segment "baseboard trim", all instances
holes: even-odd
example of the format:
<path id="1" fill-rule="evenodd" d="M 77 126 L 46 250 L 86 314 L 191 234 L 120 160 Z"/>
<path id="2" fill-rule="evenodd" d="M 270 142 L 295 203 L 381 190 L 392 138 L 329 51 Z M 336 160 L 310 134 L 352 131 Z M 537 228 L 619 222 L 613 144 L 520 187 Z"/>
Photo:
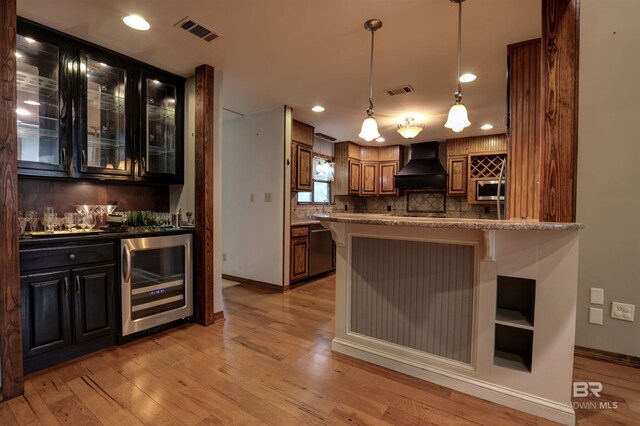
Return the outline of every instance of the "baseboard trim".
<path id="1" fill-rule="evenodd" d="M 365 361 L 445 387 L 489 401 L 544 418 L 567 425 L 575 425 L 575 413 L 571 406 L 514 390 L 433 366 L 415 362 L 390 353 L 361 345 L 344 339 L 333 338 L 331 350 Z"/>
<path id="2" fill-rule="evenodd" d="M 242 285 L 247 285 L 256 287 L 264 289 L 273 292 L 279 293 L 283 293 L 289 290 L 289 286 L 281 286 L 268 283 L 260 281 L 253 280 L 226 274 L 222 274 L 222 278 L 240 283 Z"/>
<path id="3" fill-rule="evenodd" d="M 218 311 L 220 312 L 215 312 L 213 318 L 214 323 L 225 320 L 224 311 Z"/>
<path id="4" fill-rule="evenodd" d="M 640 368 L 640 358 L 632 356 L 594 349 L 579 346 L 575 346 L 575 356 L 577 356 L 595 360 L 635 368 Z"/>

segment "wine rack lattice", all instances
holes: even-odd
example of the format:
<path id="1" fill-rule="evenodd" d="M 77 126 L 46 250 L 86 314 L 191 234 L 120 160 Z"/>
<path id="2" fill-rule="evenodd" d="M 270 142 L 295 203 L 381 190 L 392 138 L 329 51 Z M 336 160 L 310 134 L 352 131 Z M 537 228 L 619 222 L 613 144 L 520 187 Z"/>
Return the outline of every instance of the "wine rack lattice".
<path id="1" fill-rule="evenodd" d="M 503 160 L 506 158 L 506 154 L 490 154 L 488 155 L 477 155 L 471 156 L 470 167 L 470 178 L 497 178 L 499 175 Z"/>

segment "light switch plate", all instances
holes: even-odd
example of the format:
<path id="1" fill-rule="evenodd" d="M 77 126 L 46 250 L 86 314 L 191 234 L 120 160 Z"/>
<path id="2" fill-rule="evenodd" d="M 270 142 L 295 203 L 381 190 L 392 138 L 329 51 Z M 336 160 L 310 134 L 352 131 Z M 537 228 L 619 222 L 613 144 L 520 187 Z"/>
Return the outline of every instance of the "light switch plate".
<path id="1" fill-rule="evenodd" d="M 593 324 L 602 325 L 603 323 L 603 309 L 599 308 L 590 308 L 589 311 L 589 323 Z"/>
<path id="2" fill-rule="evenodd" d="M 592 304 L 603 305 L 604 303 L 604 289 L 600 288 L 590 288 L 590 303 Z"/>
<path id="3" fill-rule="evenodd" d="M 612 302 L 611 311 L 611 318 L 627 321 L 634 322 L 635 305 L 621 303 L 619 302 Z"/>
<path id="4" fill-rule="evenodd" d="M 265 193 L 264 196 L 264 201 L 267 202 L 271 202 L 272 200 L 272 193 Z"/>

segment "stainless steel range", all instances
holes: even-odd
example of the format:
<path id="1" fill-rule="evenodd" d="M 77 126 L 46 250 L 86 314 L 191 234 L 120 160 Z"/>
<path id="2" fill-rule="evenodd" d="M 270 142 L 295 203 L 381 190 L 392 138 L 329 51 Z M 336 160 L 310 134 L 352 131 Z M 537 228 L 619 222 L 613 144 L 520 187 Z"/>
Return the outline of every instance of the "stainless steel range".
<path id="1" fill-rule="evenodd" d="M 192 234 L 123 239 L 121 244 L 122 322 L 122 335 L 124 336 L 193 315 L 192 256 Z"/>

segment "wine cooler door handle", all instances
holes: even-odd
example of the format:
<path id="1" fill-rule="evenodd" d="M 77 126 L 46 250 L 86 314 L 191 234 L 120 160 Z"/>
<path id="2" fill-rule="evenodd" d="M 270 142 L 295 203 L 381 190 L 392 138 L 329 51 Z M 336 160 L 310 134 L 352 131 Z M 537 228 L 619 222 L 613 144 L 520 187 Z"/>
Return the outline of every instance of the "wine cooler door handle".
<path id="1" fill-rule="evenodd" d="M 127 247 L 124 248 L 123 271 L 123 276 L 125 283 L 130 284 L 131 276 L 131 250 Z"/>

